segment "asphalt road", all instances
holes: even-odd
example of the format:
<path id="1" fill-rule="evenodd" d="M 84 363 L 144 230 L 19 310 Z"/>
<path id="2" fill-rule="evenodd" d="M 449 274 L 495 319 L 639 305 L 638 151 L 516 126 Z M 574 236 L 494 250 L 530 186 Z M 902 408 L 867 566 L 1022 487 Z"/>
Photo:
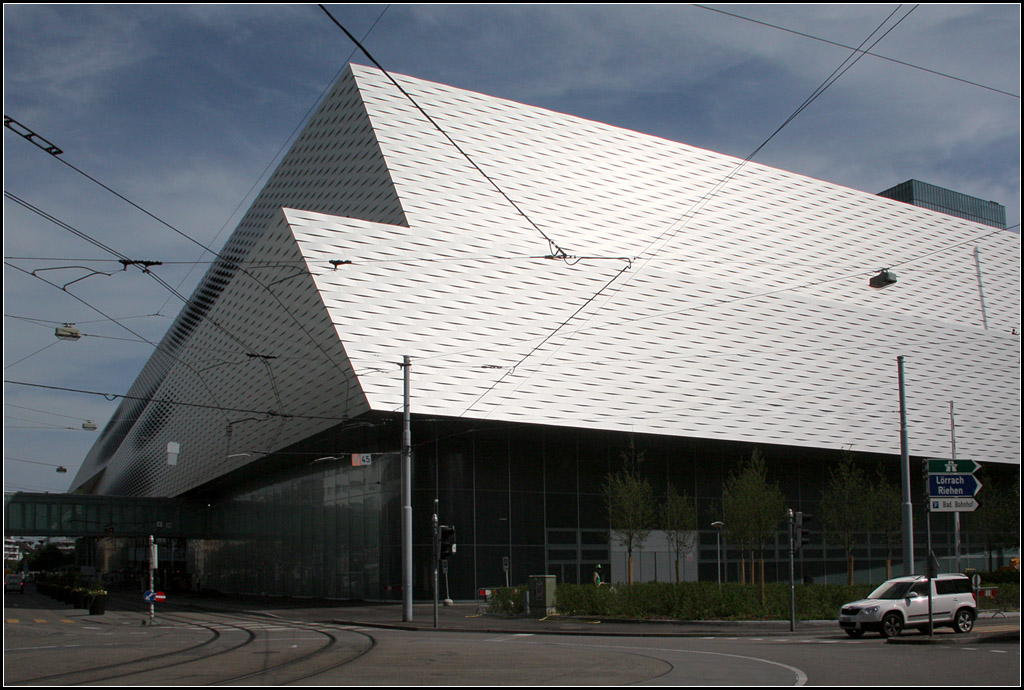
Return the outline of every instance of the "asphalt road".
<path id="1" fill-rule="evenodd" d="M 909 631 L 893 644 L 872 635 L 852 641 L 831 621 L 799 624 L 793 633 L 787 623 L 700 624 L 680 622 L 638 623 L 543 616 L 504 618 L 485 615 L 470 603 L 440 608 L 435 630 L 432 607 L 416 605 L 413 621 L 402 622 L 400 606 L 313 606 L 309 603 L 231 599 L 191 601 L 159 607 L 154 625 L 149 624 L 147 605 L 128 597 L 112 602 L 104 616 L 93 616 L 34 593 L 5 595 L 4 684 L 194 685 L 221 684 L 270 685 L 626 685 L 1020 685 L 1019 616 L 980 619 L 976 632 L 963 636 L 940 630 L 932 637 Z"/>

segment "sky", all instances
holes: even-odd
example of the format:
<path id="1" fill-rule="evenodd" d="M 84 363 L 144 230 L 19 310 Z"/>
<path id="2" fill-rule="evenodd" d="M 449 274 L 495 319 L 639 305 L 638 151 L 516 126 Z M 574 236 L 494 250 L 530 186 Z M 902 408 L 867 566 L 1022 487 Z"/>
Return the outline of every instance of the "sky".
<path id="1" fill-rule="evenodd" d="M 90 421 L 103 428 L 184 303 L 173 292 L 189 296 L 212 258 L 203 246 L 220 249 L 274 166 L 347 62 L 371 64 L 318 5 L 4 5 L 4 115 L 18 123 L 4 129 L 4 491 L 65 492 L 99 433 L 82 428 Z M 326 6 L 385 69 L 605 123 L 742 158 L 750 155 L 826 83 L 832 82 L 756 154 L 755 161 L 863 191 L 877 192 L 912 178 L 1002 203 L 1012 231 L 1020 232 L 1020 5 L 924 5 L 349 5 Z M 146 274 L 137 266 L 123 267 L 104 247 L 135 261 L 161 261 Z M 57 340 L 55 327 L 74 323 L 82 339 Z M 870 54 L 850 60 L 863 41 Z M 55 157 L 43 149 L 50 143 L 64 152 Z"/>

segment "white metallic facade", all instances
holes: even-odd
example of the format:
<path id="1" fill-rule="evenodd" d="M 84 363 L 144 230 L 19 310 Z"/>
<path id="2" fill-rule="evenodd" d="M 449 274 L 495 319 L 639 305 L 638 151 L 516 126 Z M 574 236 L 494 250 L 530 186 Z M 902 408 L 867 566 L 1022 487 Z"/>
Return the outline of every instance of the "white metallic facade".
<path id="1" fill-rule="evenodd" d="M 355 66 L 342 78 L 281 164 L 140 377 L 72 485 L 99 493 L 177 495 L 364 412 L 402 409 L 401 357 L 413 358 L 413 411 L 418 414 L 889 454 L 900 453 L 896 357 L 905 356 L 910 453 L 916 456 L 950 457 L 949 402 L 955 401 L 958 457 L 1020 464 L 1020 235 L 689 146 L 442 85 L 401 77 L 400 84 L 444 134 L 381 71 Z M 867 280 L 884 267 L 896 271 L 899 283 L 877 291 Z M 169 440 L 182 444 L 179 464 L 166 465 L 164 451 Z"/>

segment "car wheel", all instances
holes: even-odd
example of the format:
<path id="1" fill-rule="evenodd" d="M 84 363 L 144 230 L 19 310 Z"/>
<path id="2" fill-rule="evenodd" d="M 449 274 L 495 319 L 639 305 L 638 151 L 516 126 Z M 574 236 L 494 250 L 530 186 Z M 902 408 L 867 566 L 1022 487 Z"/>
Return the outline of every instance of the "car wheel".
<path id="1" fill-rule="evenodd" d="M 973 628 L 975 617 L 974 613 L 968 609 L 962 609 L 957 612 L 954 621 L 953 629 L 957 633 L 969 633 Z"/>
<path id="2" fill-rule="evenodd" d="M 881 628 L 881 635 L 885 638 L 896 637 L 902 632 L 903 626 L 903 621 L 899 614 L 893 613 L 889 613 L 883 618 Z"/>
<path id="3" fill-rule="evenodd" d="M 845 629 L 845 632 L 852 638 L 861 638 L 864 634 L 864 630 L 860 629 Z"/>

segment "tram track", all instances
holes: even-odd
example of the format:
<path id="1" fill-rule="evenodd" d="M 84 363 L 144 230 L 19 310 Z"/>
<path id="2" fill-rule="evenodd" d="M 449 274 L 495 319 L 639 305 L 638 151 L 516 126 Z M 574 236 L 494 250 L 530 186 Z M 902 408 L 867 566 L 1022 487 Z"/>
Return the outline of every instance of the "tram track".
<path id="1" fill-rule="evenodd" d="M 207 631 L 208 639 L 178 649 L 139 656 L 121 661 L 15 680 L 9 685 L 175 685 L 286 684 L 304 681 L 346 665 L 373 649 L 375 641 L 370 635 L 333 625 L 293 621 L 250 614 L 197 614 L 175 613 L 161 615 L 161 620 L 181 627 Z"/>

